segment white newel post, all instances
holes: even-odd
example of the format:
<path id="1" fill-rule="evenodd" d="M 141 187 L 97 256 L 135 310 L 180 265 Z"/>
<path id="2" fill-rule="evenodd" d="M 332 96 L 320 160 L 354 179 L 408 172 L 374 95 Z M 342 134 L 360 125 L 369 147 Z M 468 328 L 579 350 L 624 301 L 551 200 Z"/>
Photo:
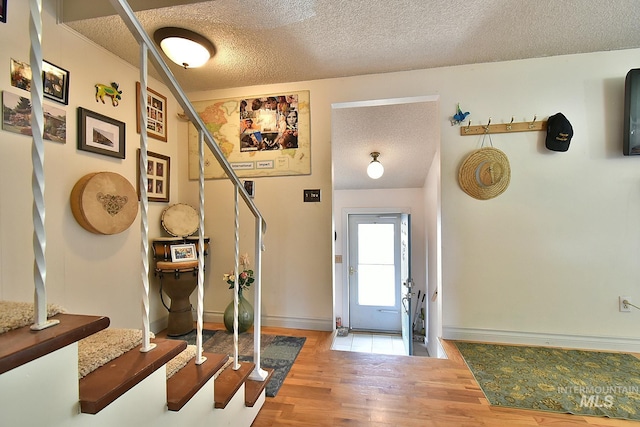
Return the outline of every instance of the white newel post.
<path id="1" fill-rule="evenodd" d="M 237 185 L 234 185 L 235 227 L 235 248 L 234 287 L 234 319 L 233 323 L 234 337 L 234 354 L 233 369 L 237 371 L 240 367 L 238 361 L 238 324 L 239 286 L 238 282 L 239 278 L 239 201 L 238 197 L 239 193 L 239 189 Z"/>
<path id="2" fill-rule="evenodd" d="M 29 27 L 31 44 L 30 55 L 30 62 L 33 76 L 31 84 L 31 99 L 32 111 L 31 115 L 32 141 L 32 163 L 33 167 L 32 178 L 33 206 L 32 212 L 34 231 L 33 237 L 34 259 L 34 323 L 31 327 L 32 330 L 41 330 L 59 323 L 59 320 L 47 320 L 46 275 L 46 256 L 45 203 L 44 148 L 43 139 L 44 126 L 43 101 L 43 92 L 42 69 L 43 58 L 41 46 L 42 30 L 42 0 L 30 0 L 30 16 Z"/>
<path id="3" fill-rule="evenodd" d="M 203 305 L 204 285 L 204 229 L 205 207 L 204 182 L 204 137 L 203 130 L 200 129 L 198 133 L 199 137 L 198 141 L 199 153 L 199 238 L 198 245 L 199 249 L 198 266 L 197 305 L 197 323 L 196 346 L 196 359 L 195 363 L 199 365 L 205 362 L 206 360 L 202 353 Z"/>
<path id="4" fill-rule="evenodd" d="M 255 282 L 254 333 L 254 359 L 255 367 L 249 378 L 256 381 L 263 381 L 267 378 L 268 374 L 265 370 L 261 369 L 261 350 L 260 346 L 261 342 L 261 295 L 262 291 L 261 272 L 261 258 L 263 247 L 263 223 L 262 218 L 259 214 L 255 219 L 255 267 L 256 273 Z"/>
<path id="5" fill-rule="evenodd" d="M 140 225 L 141 233 L 141 252 L 142 270 L 141 274 L 142 284 L 142 306 L 143 340 L 140 352 L 148 352 L 156 347 L 156 343 L 150 343 L 149 318 L 149 265 L 148 212 L 147 171 L 148 154 L 147 115 L 147 47 L 145 43 L 140 43 L 140 88 L 139 105 L 141 129 L 140 134 L 140 161 L 138 167 L 140 171 L 140 180 L 138 185 L 140 189 L 140 195 L 141 217 Z"/>

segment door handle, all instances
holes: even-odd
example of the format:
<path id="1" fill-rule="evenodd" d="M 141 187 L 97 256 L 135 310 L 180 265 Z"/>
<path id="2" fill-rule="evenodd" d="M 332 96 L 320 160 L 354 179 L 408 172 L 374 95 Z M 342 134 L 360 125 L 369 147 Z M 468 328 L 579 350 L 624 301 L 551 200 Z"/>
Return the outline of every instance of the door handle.
<path id="1" fill-rule="evenodd" d="M 407 297 L 403 297 L 401 301 L 402 301 L 402 305 L 405 313 L 409 313 L 409 310 L 407 306 L 408 299 Z"/>
<path id="2" fill-rule="evenodd" d="M 354 269 L 353 266 L 350 266 L 349 269 L 349 275 L 352 275 L 358 271 Z"/>

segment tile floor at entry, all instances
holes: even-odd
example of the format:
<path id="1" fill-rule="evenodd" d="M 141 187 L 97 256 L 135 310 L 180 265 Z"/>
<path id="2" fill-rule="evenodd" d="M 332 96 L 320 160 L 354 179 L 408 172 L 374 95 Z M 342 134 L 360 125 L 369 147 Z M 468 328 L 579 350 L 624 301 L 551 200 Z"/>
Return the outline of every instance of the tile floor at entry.
<path id="1" fill-rule="evenodd" d="M 331 349 L 334 350 L 360 352 L 380 354 L 397 355 L 404 355 L 404 344 L 400 335 L 357 332 L 350 331 L 347 336 L 342 337 L 335 335 Z M 414 342 L 414 356 L 428 356 L 425 346 L 422 343 Z"/>

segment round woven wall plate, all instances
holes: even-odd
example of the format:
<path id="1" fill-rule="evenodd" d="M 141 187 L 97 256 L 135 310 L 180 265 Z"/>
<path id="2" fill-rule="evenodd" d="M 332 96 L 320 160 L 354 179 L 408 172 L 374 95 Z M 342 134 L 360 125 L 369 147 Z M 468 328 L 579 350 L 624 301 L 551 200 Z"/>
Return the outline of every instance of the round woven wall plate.
<path id="1" fill-rule="evenodd" d="M 501 151 L 492 147 L 485 147 L 474 151 L 464 159 L 459 171 L 459 183 L 462 189 L 470 196 L 480 200 L 485 200 L 493 198 L 503 193 L 508 187 L 510 180 L 510 165 L 507 156 Z"/>

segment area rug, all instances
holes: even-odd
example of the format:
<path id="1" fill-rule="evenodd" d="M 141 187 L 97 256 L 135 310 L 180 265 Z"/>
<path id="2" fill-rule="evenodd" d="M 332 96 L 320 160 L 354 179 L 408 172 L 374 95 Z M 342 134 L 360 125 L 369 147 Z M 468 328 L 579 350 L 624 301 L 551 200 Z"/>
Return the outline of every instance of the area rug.
<path id="1" fill-rule="evenodd" d="M 469 342 L 455 342 L 456 346 L 479 384 L 486 397 L 492 405 L 554 412 L 635 420 L 640 420 L 640 359 L 629 354 L 560 349 L 556 348 L 468 343 Z"/>
<path id="2" fill-rule="evenodd" d="M 273 397 L 277 394 L 306 340 L 306 337 L 295 337 L 261 334 L 261 367 L 274 369 L 274 372 L 265 389 L 266 396 Z M 225 330 L 203 330 L 203 351 L 212 353 L 233 356 L 233 334 Z M 240 362 L 253 362 L 253 333 L 241 333 L 239 337 L 238 353 Z M 185 340 L 189 344 L 195 344 L 196 338 L 196 330 L 188 334 L 169 338 Z"/>

